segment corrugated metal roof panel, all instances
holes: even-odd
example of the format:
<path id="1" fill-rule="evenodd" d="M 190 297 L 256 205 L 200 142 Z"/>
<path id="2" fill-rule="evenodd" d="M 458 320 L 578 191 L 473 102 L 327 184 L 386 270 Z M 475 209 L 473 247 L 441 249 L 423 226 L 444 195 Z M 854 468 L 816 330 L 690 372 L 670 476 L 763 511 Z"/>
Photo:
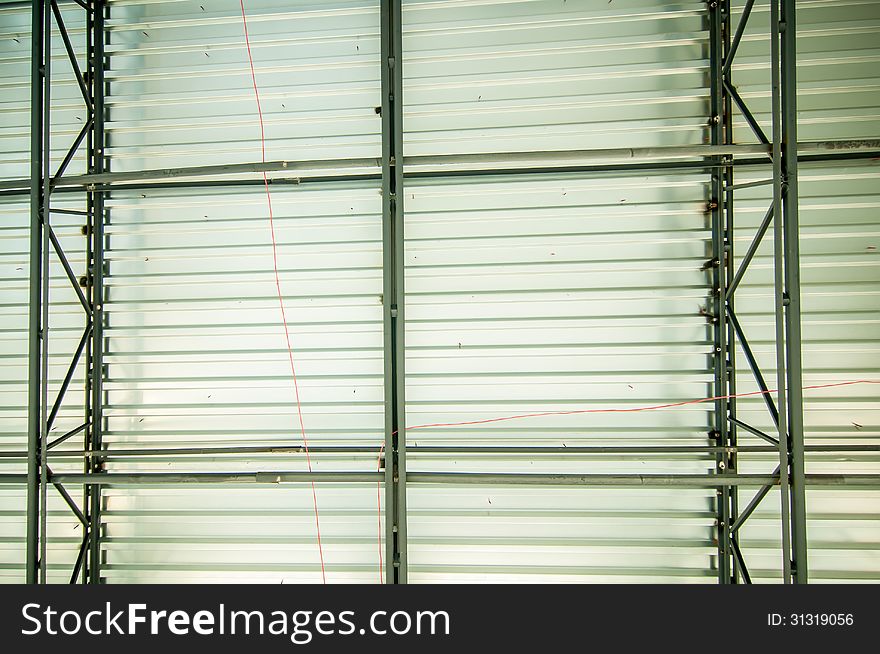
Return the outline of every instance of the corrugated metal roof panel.
<path id="1" fill-rule="evenodd" d="M 255 161 L 260 157 L 260 132 L 238 1 L 111 2 L 107 51 L 112 63 L 106 76 L 110 86 L 108 136 L 113 171 Z M 380 120 L 373 108 L 379 105 L 379 0 L 351 0 L 327 2 L 302 1 L 282 3 L 253 0 L 247 4 L 250 39 L 265 123 L 267 159 L 303 160 L 379 156 Z"/>
<path id="2" fill-rule="evenodd" d="M 640 0 L 613 4 L 551 1 L 459 2 L 424 0 L 403 3 L 405 152 L 410 155 L 474 152 L 486 152 L 696 144 L 703 142 L 706 110 L 705 4 L 696 1 L 669 3 Z"/>

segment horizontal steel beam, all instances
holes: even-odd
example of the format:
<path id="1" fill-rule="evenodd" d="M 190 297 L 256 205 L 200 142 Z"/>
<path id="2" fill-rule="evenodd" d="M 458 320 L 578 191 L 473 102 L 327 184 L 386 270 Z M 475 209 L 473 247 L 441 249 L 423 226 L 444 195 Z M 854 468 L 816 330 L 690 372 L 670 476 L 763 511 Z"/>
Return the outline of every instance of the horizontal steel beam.
<path id="1" fill-rule="evenodd" d="M 539 165 L 562 169 L 574 165 L 637 163 L 673 163 L 677 159 L 698 159 L 723 156 L 770 155 L 769 147 L 761 144 L 742 144 L 738 145 L 707 145 L 553 151 L 488 153 L 410 156 L 404 159 L 404 173 L 443 175 L 449 173 L 516 171 L 524 167 Z M 352 171 L 374 171 L 378 173 L 381 168 L 381 160 L 376 158 L 353 158 L 334 160 L 280 161 L 158 169 L 61 177 L 52 188 L 112 186 L 123 183 L 191 178 L 218 177 L 245 173 L 326 171 L 325 179 L 344 178 Z M 805 142 L 798 145 L 798 155 L 825 153 L 880 153 L 880 139 Z M 0 182 L 0 190 L 23 191 L 29 187 L 30 179 L 15 179 Z M 287 182 L 297 183 L 295 176 Z"/>
<path id="2" fill-rule="evenodd" d="M 667 160 L 652 162 L 630 161 L 558 166 L 527 166 L 515 168 L 440 169 L 435 171 L 406 171 L 403 176 L 408 180 L 427 180 L 484 177 L 537 176 L 547 174 L 569 174 L 586 175 L 603 174 L 634 175 L 646 172 L 704 172 L 734 166 L 739 169 L 763 168 L 771 164 L 767 158 L 752 158 L 726 162 L 706 160 Z M 62 187 L 54 189 L 53 193 L 82 193 L 87 190 L 100 191 L 148 191 L 185 189 L 232 188 L 257 186 L 261 188 L 266 184 L 262 177 L 234 178 L 227 177 L 219 179 L 193 178 L 175 181 L 147 181 Z M 297 186 L 350 183 L 377 182 L 382 178 L 380 171 L 356 173 L 311 174 L 294 177 L 278 176 L 266 178 L 271 186 Z M 800 164 L 845 163 L 872 165 L 880 158 L 879 150 L 829 151 L 801 155 L 797 158 Z M 27 191 L 20 189 L 6 190 L 0 189 L 0 197 L 14 197 L 26 195 Z"/>
<path id="3" fill-rule="evenodd" d="M 50 476 L 50 483 L 71 485 L 136 486 L 207 484 L 269 484 L 307 482 L 344 483 L 359 483 L 380 482 L 385 476 L 378 472 L 294 472 L 288 471 L 256 472 L 242 472 L 120 473 L 95 473 L 91 474 L 71 473 L 61 473 Z M 0 484 L 12 484 L 25 483 L 26 474 L 0 474 Z"/>
<path id="4" fill-rule="evenodd" d="M 579 486 L 594 487 L 674 487 L 713 488 L 729 486 L 771 486 L 779 484 L 779 475 L 743 474 L 571 474 L 407 472 L 407 483 L 417 484 Z M 73 485 L 132 486 L 211 484 L 271 484 L 317 482 L 338 483 L 379 483 L 385 478 L 382 472 L 308 472 L 268 471 L 262 472 L 122 473 L 81 474 L 63 473 L 50 476 L 49 483 Z M 856 487 L 880 487 L 880 475 L 862 474 L 806 474 L 806 485 L 813 486 Z M 0 474 L 0 484 L 24 484 L 28 479 L 26 474 Z"/>
<path id="5" fill-rule="evenodd" d="M 692 475 L 684 474 L 675 475 L 661 474 L 553 474 L 515 473 L 457 473 L 435 472 L 424 473 L 410 472 L 407 476 L 408 483 L 415 484 L 490 485 L 515 485 L 611 487 L 676 487 L 713 488 L 729 486 L 762 486 L 779 484 L 779 475 L 739 474 L 696 474 Z M 823 486 L 880 487 L 880 475 L 828 475 L 807 475 L 807 485 Z"/>
<path id="6" fill-rule="evenodd" d="M 615 454 L 626 455 L 661 454 L 778 453 L 778 447 L 757 445 L 727 446 L 695 445 L 691 446 L 409 446 L 407 450 L 416 454 L 464 455 L 477 454 L 554 455 L 561 454 L 568 455 Z M 152 457 L 248 455 L 253 454 L 305 454 L 305 448 L 301 446 L 240 446 L 218 447 L 113 449 L 97 451 L 83 450 L 69 450 L 53 452 L 53 458 L 81 458 L 87 456 L 100 456 L 106 460 Z M 820 453 L 880 453 L 880 445 L 815 445 L 804 448 L 809 452 Z M 310 454 L 363 454 L 378 455 L 380 447 L 359 445 L 355 446 L 309 446 Z M 27 451 L 0 451 L 0 459 L 27 458 Z"/>

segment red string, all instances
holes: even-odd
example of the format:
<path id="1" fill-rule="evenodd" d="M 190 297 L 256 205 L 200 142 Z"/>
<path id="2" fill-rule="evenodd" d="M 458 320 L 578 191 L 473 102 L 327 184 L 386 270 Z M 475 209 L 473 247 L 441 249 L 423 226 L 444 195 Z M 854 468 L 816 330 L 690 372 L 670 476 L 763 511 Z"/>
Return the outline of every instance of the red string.
<path id="1" fill-rule="evenodd" d="M 777 392 L 776 389 L 768 389 L 739 394 L 716 396 L 665 404 L 628 408 L 604 408 L 540 412 L 499 417 L 469 421 L 445 423 L 435 423 L 410 426 L 406 428 L 407 431 L 430 428 L 475 425 L 537 417 L 573 415 L 595 413 L 622 413 L 658 410 L 696 404 L 704 403 L 718 400 L 740 398 L 758 395 L 763 395 Z M 866 380 L 857 380 L 820 385 L 804 386 L 801 390 L 811 390 L 860 384 L 880 384 L 880 381 Z"/>
<path id="2" fill-rule="evenodd" d="M 295 394 L 297 411 L 308 471 L 312 473 L 312 467 L 308 443 L 303 416 L 293 351 L 286 315 L 278 266 L 278 256 L 271 194 L 267 174 L 262 172 L 268 206 L 269 222 L 272 245 L 274 276 L 288 353 Z M 259 119 L 262 162 L 266 163 L 265 131 L 260 99 L 249 38 L 246 15 L 243 0 L 240 0 L 241 11 L 245 40 Z M 318 550 L 320 559 L 322 582 L 326 584 L 326 574 L 320 528 L 320 522 L 315 482 L 311 481 L 311 485 Z"/>
<path id="3" fill-rule="evenodd" d="M 442 427 L 453 427 L 484 424 L 537 417 L 572 415 L 595 413 L 622 413 L 660 410 L 721 400 L 747 397 L 775 393 L 777 389 L 770 389 L 736 394 L 716 396 L 671 403 L 628 408 L 603 408 L 539 412 L 513 415 L 468 421 L 441 423 L 430 423 L 406 427 L 405 431 Z M 854 380 L 850 381 L 804 386 L 801 390 L 812 390 L 863 384 L 880 384 L 878 380 Z M 379 562 L 380 580 L 382 577 L 382 566 L 381 493 L 377 491 L 377 503 L 379 515 Z M 379 450 L 380 470 L 382 452 L 384 447 L 384 441 Z M 380 488 L 381 482 L 377 482 L 377 488 Z M 398 434 L 395 430 L 392 435 Z"/>

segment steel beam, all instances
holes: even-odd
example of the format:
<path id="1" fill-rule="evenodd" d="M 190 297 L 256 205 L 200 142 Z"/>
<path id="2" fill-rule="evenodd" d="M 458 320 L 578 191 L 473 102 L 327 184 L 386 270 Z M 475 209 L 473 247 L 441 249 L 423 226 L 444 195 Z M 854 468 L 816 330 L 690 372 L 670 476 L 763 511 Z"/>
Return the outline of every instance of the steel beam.
<path id="1" fill-rule="evenodd" d="M 49 385 L 50 291 L 51 283 L 49 261 L 51 218 L 50 208 L 51 180 L 51 72 L 52 46 L 52 16 L 47 3 L 44 3 L 43 14 L 43 104 L 42 175 L 42 195 L 41 264 L 42 268 L 41 321 L 42 344 L 40 379 L 40 442 L 39 446 L 40 464 L 40 583 L 47 584 L 47 537 L 48 515 L 47 511 L 48 497 L 48 446 Z"/>
<path id="2" fill-rule="evenodd" d="M 734 157 L 733 165 L 770 164 L 771 146 L 763 144 L 728 144 L 629 148 L 407 156 L 394 162 L 403 161 L 404 175 L 416 177 L 436 177 L 491 174 L 511 174 L 570 171 L 615 172 L 657 170 L 705 166 L 708 157 Z M 53 190 L 97 188 L 103 186 L 117 186 L 133 190 L 145 186 L 129 184 L 178 180 L 178 187 L 198 187 L 206 184 L 204 178 L 223 178 L 210 183 L 217 185 L 251 182 L 262 185 L 263 179 L 231 178 L 232 175 L 267 172 L 288 173 L 302 171 L 304 175 L 269 178 L 270 183 L 320 182 L 377 179 L 382 169 L 382 160 L 373 158 L 355 159 L 258 162 L 251 163 L 158 169 L 116 173 L 106 172 L 62 177 L 53 184 Z M 880 139 L 856 139 L 837 141 L 810 141 L 797 144 L 797 155 L 800 160 L 841 160 L 849 156 L 870 160 L 880 155 Z M 14 179 L 0 182 L 0 196 L 27 193 L 29 179 Z"/>
<path id="3" fill-rule="evenodd" d="M 43 427 L 40 417 L 42 338 L 42 299 L 43 275 L 42 264 L 44 253 L 42 248 L 43 234 L 43 207 L 42 186 L 43 164 L 43 92 L 45 76 L 43 61 L 44 21 L 45 2 L 38 0 L 32 3 L 31 106 L 31 131 L 30 228 L 29 330 L 28 379 L 28 436 L 25 579 L 28 584 L 37 583 L 39 567 L 39 539 L 40 493 L 39 450 Z"/>
<path id="4" fill-rule="evenodd" d="M 497 485 L 612 487 L 670 487 L 711 489 L 726 486 L 760 487 L 780 485 L 781 479 L 779 474 L 578 474 L 493 473 L 473 472 L 458 473 L 443 472 L 408 472 L 408 484 Z M 119 473 L 85 474 L 66 473 L 48 476 L 51 484 L 127 487 L 180 486 L 211 484 L 243 486 L 317 482 L 322 483 L 374 484 L 385 479 L 384 472 L 364 472 L 241 471 L 235 472 Z M 880 489 L 880 474 L 807 474 L 804 478 L 805 486 Z M 20 485 L 27 482 L 26 474 L 0 474 L 0 484 Z"/>
<path id="5" fill-rule="evenodd" d="M 397 0 L 381 0 L 381 115 L 383 152 L 382 157 L 383 233 L 383 294 L 385 429 L 384 449 L 386 582 L 390 584 L 407 583 L 406 496 L 406 444 L 404 348 L 405 301 L 404 278 L 403 107 L 401 1 Z"/>
<path id="6" fill-rule="evenodd" d="M 84 127 L 73 141 L 55 175 L 61 175 L 86 140 L 91 145 L 91 133 L 94 128 L 93 100 L 90 96 L 91 75 L 82 75 L 73 46 L 56 0 L 39 0 L 32 3 L 31 169 L 30 187 L 31 213 L 28 424 L 25 578 L 28 583 L 47 583 L 48 485 L 52 483 L 78 518 L 83 522 L 86 516 L 62 486 L 50 481 L 49 451 L 90 426 L 88 414 L 81 426 L 50 442 L 49 433 L 59 413 L 83 352 L 91 347 L 93 307 L 79 285 L 79 279 L 51 226 L 53 182 L 50 140 L 52 39 L 54 18 L 89 114 Z M 55 400 L 50 404 L 49 395 L 50 277 L 50 258 L 54 251 L 84 310 L 85 323 L 82 336 L 72 355 Z M 64 213 L 91 215 L 89 211 L 60 210 Z M 93 443 L 85 441 L 84 447 L 91 449 Z"/>
<path id="7" fill-rule="evenodd" d="M 792 583 L 804 583 L 808 582 L 804 453 L 803 397 L 802 385 L 799 243 L 797 156 L 797 92 L 796 69 L 796 15 L 795 0 L 782 0 L 779 28 L 781 32 L 781 73 L 782 197 L 782 217 L 784 252 L 784 275 L 786 380 L 788 391 L 788 430 L 790 441 L 790 480 L 789 487 L 792 548 L 791 559 Z"/>
<path id="8" fill-rule="evenodd" d="M 434 446 L 408 446 L 407 454 L 454 456 L 504 455 L 521 456 L 594 456 L 615 455 L 629 457 L 641 457 L 647 455 L 715 454 L 720 453 L 738 454 L 773 453 L 778 452 L 776 441 L 757 429 L 738 419 L 730 419 L 734 424 L 769 441 L 773 445 L 737 445 L 728 447 L 707 445 L 679 446 Z M 302 446 L 255 445 L 246 446 L 193 447 L 169 448 L 105 449 L 99 453 L 88 450 L 64 450 L 53 452 L 53 459 L 80 459 L 100 454 L 103 460 L 125 460 L 140 459 L 146 461 L 154 457 L 216 457 L 220 460 L 229 460 L 233 456 L 301 454 L 305 452 Z M 836 454 L 880 453 L 880 445 L 833 444 L 829 445 L 805 445 L 805 452 Z M 329 455 L 355 455 L 362 454 L 372 458 L 377 451 L 374 445 L 341 446 L 309 446 L 310 454 Z M 0 451 L 0 459 L 19 459 L 28 457 L 27 451 Z M 85 429 L 85 424 L 72 431 L 71 436 Z M 49 450 L 55 444 L 57 440 L 49 443 Z"/>
<path id="9" fill-rule="evenodd" d="M 723 250 L 721 266 L 723 286 L 719 290 L 719 301 L 724 306 L 726 350 L 725 369 L 728 396 L 725 415 L 720 418 L 727 428 L 726 439 L 724 445 L 729 450 L 725 457 L 727 473 L 738 474 L 737 395 L 735 329 L 728 316 L 735 309 L 730 289 L 735 267 L 734 253 L 735 235 L 734 188 L 734 167 L 730 165 L 723 170 L 721 195 Z M 721 111 L 722 143 L 729 144 L 735 143 L 733 112 L 733 102 L 725 83 L 731 82 L 731 69 L 727 64 L 732 63 L 738 44 L 737 36 L 732 34 L 731 0 L 723 0 L 721 4 L 723 53 L 724 65 L 721 72 Z M 744 574 L 745 566 L 730 528 L 738 516 L 739 507 L 738 488 L 734 487 L 730 491 L 728 500 L 729 504 L 726 532 L 729 552 L 733 554 L 731 564 L 731 583 L 738 583 Z M 744 20 L 737 29 L 740 39 L 745 25 Z"/>
<path id="10" fill-rule="evenodd" d="M 711 283 L 710 311 L 713 343 L 712 365 L 714 378 L 712 395 L 719 398 L 714 401 L 711 436 L 716 445 L 723 447 L 728 446 L 728 376 L 727 319 L 726 236 L 724 228 L 724 177 L 727 169 L 719 167 L 711 172 L 707 203 L 711 226 L 711 248 L 706 266 L 710 273 Z M 709 3 L 709 85 L 710 97 L 708 122 L 711 147 L 724 146 L 724 97 L 723 76 L 724 52 L 724 2 L 714 0 Z M 719 584 L 729 584 L 732 579 L 732 556 L 729 537 L 730 515 L 730 487 L 724 486 L 717 489 L 716 506 L 716 533 L 718 573 Z M 716 474 L 727 475 L 729 455 L 719 451 L 716 455 Z M 723 164 L 725 155 L 716 158 L 716 163 Z"/>
<path id="11" fill-rule="evenodd" d="M 791 531 L 789 490 L 790 478 L 790 463 L 788 425 L 788 396 L 786 367 L 785 324 L 785 275 L 783 221 L 783 193 L 784 175 L 782 157 L 781 59 L 780 46 L 780 25 L 779 0 L 771 0 L 771 39 L 771 102 L 772 124 L 773 192 L 773 214 L 775 337 L 777 401 L 779 409 L 776 423 L 779 441 L 781 514 L 782 518 L 781 533 L 783 560 L 783 582 L 788 585 L 792 580 L 791 557 Z"/>
<path id="12" fill-rule="evenodd" d="M 87 204 L 90 213 L 89 230 L 89 256 L 88 286 L 92 320 L 92 331 L 89 351 L 87 388 L 89 412 L 87 419 L 89 426 L 84 436 L 85 448 L 94 452 L 103 451 L 103 432 L 104 322 L 104 284 L 105 265 L 104 256 L 105 192 L 94 190 L 88 193 Z M 89 32 L 91 36 L 91 48 L 89 54 L 90 74 L 89 79 L 94 110 L 93 128 L 89 140 L 89 174 L 100 175 L 105 174 L 105 104 L 105 20 L 108 9 L 105 0 L 92 0 L 93 11 L 89 13 Z M 101 521 L 102 495 L 99 487 L 91 487 L 86 498 L 89 523 L 89 547 L 84 566 L 84 573 L 89 583 L 100 584 L 101 547 L 102 526 Z M 103 470 L 104 463 L 101 456 L 93 454 L 83 461 L 86 474 L 100 474 Z"/>

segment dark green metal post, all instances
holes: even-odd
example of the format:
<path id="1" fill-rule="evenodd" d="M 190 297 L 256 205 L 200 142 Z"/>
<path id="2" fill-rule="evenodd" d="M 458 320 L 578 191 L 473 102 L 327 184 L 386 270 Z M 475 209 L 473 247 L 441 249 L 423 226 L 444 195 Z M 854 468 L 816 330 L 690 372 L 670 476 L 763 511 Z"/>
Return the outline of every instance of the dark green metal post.
<path id="1" fill-rule="evenodd" d="M 708 204 L 711 220 L 712 244 L 707 267 L 710 271 L 712 282 L 712 293 L 710 319 L 712 324 L 713 342 L 714 396 L 720 397 L 726 396 L 729 378 L 727 364 L 728 357 L 727 330 L 726 276 L 723 181 L 725 172 L 721 167 L 712 171 Z M 724 144 L 723 105 L 723 29 L 722 2 L 718 0 L 708 0 L 709 32 L 710 96 L 709 124 L 711 145 L 720 145 Z M 718 566 L 719 583 L 726 584 L 731 582 L 732 553 L 730 547 L 730 489 L 726 486 L 718 488 L 716 497 Z M 728 400 L 719 398 L 714 404 L 712 435 L 716 445 L 728 446 Z M 727 474 L 728 455 L 720 452 L 716 457 L 716 473 Z"/>
<path id="2" fill-rule="evenodd" d="M 724 270 L 726 305 L 729 317 L 734 311 L 735 306 L 733 294 L 730 289 L 730 283 L 735 274 L 734 244 L 735 240 L 734 187 L 734 167 L 731 165 L 723 170 L 723 185 L 725 190 L 722 199 L 723 204 L 724 256 L 722 262 Z M 722 11 L 722 36 L 724 56 L 724 64 L 722 72 L 722 121 L 724 145 L 735 143 L 733 128 L 733 101 L 727 89 L 732 86 L 731 73 L 732 58 L 735 54 L 735 37 L 732 33 L 732 22 L 730 0 L 723 0 L 721 7 Z M 731 320 L 727 320 L 727 395 L 736 396 L 736 339 L 735 328 Z M 731 397 L 727 402 L 727 445 L 732 448 L 737 448 L 736 397 Z M 733 539 L 732 526 L 738 518 L 738 487 L 732 487 L 729 498 L 728 537 Z M 745 571 L 740 556 L 733 556 L 732 582 L 737 584 Z M 738 469 L 737 454 L 733 452 L 725 455 L 727 473 L 736 474 Z M 730 546 L 737 545 L 731 541 Z"/>
<path id="3" fill-rule="evenodd" d="M 780 18 L 781 46 L 782 172 L 783 176 L 782 218 L 784 245 L 784 275 L 786 310 L 785 314 L 788 403 L 788 421 L 790 441 L 790 486 L 792 557 L 792 582 L 805 584 L 808 580 L 804 454 L 804 433 L 803 412 L 799 251 L 797 143 L 796 0 L 783 0 Z"/>
<path id="4" fill-rule="evenodd" d="M 49 234 L 51 217 L 50 209 L 51 179 L 51 124 L 51 71 L 52 43 L 52 16 L 47 2 L 43 10 L 43 104 L 42 207 L 41 249 L 42 253 L 41 326 L 42 343 L 40 381 L 40 442 L 39 446 L 40 466 L 40 582 L 47 583 L 47 529 L 48 455 L 48 411 L 49 403 L 48 394 L 50 318 L 50 270 L 49 266 L 50 246 Z"/>
<path id="5" fill-rule="evenodd" d="M 779 0 L 771 0 L 771 103 L 772 125 L 773 195 L 775 337 L 778 420 L 777 424 L 779 445 L 780 471 L 781 531 L 783 562 L 783 581 L 787 584 L 792 581 L 791 558 L 791 530 L 789 489 L 790 483 L 790 464 L 788 418 L 788 396 L 786 366 L 786 316 L 784 241 L 782 216 L 783 192 L 782 131 L 780 26 Z"/>
<path id="6" fill-rule="evenodd" d="M 26 506 L 26 582 L 30 584 L 37 583 L 40 563 L 39 550 L 40 495 L 39 448 L 43 430 L 40 416 L 42 343 L 41 323 L 42 319 L 42 260 L 47 253 L 43 251 L 43 94 L 45 71 L 43 59 L 44 25 L 44 3 L 40 0 L 32 2 L 31 121 L 30 257 L 29 303 L 28 421 L 27 497 Z"/>
<path id="7" fill-rule="evenodd" d="M 407 583 L 406 510 L 406 462 L 404 346 L 404 254 L 402 64 L 401 0 L 381 0 L 381 16 L 382 170 L 383 218 L 383 309 L 384 331 L 385 441 L 385 489 L 386 579 L 387 583 Z"/>
<path id="8" fill-rule="evenodd" d="M 90 219 L 90 248 L 92 254 L 89 271 L 93 327 L 90 347 L 91 357 L 89 367 L 91 399 L 90 429 L 87 437 L 90 451 L 100 451 L 103 447 L 103 409 L 104 293 L 103 287 L 104 267 L 104 229 L 105 215 L 103 191 L 91 191 L 89 195 Z M 105 172 L 105 136 L 104 132 L 105 112 L 104 101 L 105 33 L 104 26 L 106 6 L 104 0 L 95 0 L 93 4 L 92 21 L 91 86 L 94 111 L 94 124 L 89 155 L 91 172 L 98 174 Z M 91 486 L 88 509 L 90 538 L 86 569 L 89 583 L 100 584 L 101 551 L 100 544 L 102 533 L 101 521 L 102 497 L 100 486 Z M 86 462 L 88 474 L 101 474 L 103 467 L 103 459 L 93 454 Z"/>

